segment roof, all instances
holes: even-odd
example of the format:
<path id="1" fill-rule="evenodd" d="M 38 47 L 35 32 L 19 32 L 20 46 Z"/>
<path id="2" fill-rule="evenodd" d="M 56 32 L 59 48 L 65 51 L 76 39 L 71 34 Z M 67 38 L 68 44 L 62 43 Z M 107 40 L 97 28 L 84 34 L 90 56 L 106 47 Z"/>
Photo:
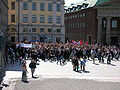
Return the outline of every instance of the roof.
<path id="1" fill-rule="evenodd" d="M 74 4 L 72 4 L 69 6 L 65 6 L 66 14 L 68 12 L 77 11 L 77 10 L 89 8 L 95 6 L 98 0 L 85 0 L 78 3 Z"/>
<path id="2" fill-rule="evenodd" d="M 110 0 L 98 0 L 96 4 L 97 5 L 99 5 L 109 1 L 112 1 Z"/>
<path id="3" fill-rule="evenodd" d="M 81 5 L 84 3 L 90 4 L 87 6 L 89 7 L 93 7 L 95 5 L 98 0 L 87 0 L 83 1 L 76 4 Z"/>

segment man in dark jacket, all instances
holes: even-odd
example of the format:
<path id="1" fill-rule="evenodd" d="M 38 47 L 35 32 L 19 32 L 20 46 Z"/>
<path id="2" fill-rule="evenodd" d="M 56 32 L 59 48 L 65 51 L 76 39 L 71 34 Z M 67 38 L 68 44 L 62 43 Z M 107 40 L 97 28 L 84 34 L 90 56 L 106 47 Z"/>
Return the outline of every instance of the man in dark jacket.
<path id="1" fill-rule="evenodd" d="M 73 68 L 73 70 L 78 72 L 79 67 L 79 63 L 77 58 L 75 56 L 72 60 Z"/>
<path id="2" fill-rule="evenodd" d="M 32 78 L 35 78 L 33 74 L 34 74 L 36 66 L 36 64 L 35 60 L 32 60 L 30 64 L 29 65 L 30 69 L 31 67 Z"/>

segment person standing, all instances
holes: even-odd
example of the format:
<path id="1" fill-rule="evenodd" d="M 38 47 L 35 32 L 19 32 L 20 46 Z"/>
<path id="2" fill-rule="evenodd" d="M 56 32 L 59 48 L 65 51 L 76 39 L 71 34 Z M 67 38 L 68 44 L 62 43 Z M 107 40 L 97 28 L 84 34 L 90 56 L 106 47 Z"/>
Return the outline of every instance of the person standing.
<path id="1" fill-rule="evenodd" d="M 32 60 L 30 64 L 29 65 L 30 69 L 31 67 L 32 78 L 35 78 L 34 74 L 36 66 L 36 64 L 35 60 Z"/>
<path id="2" fill-rule="evenodd" d="M 112 54 L 108 53 L 107 64 L 111 64 L 111 55 Z"/>
<path id="3" fill-rule="evenodd" d="M 23 71 L 22 74 L 22 81 L 24 82 L 28 82 L 27 79 L 27 70 L 26 61 L 23 61 L 22 66 Z"/>
<path id="4" fill-rule="evenodd" d="M 82 71 L 84 72 L 85 70 L 86 62 L 86 58 L 84 57 L 82 58 L 80 58 L 80 62 L 81 70 Z"/>
<path id="5" fill-rule="evenodd" d="M 93 60 L 93 64 L 95 64 L 95 58 L 96 52 L 93 48 L 91 51 L 91 59 Z"/>
<path id="6" fill-rule="evenodd" d="M 74 62 L 75 67 L 75 71 L 79 72 L 78 71 L 79 67 L 79 63 L 78 60 L 80 59 L 76 58 Z"/>

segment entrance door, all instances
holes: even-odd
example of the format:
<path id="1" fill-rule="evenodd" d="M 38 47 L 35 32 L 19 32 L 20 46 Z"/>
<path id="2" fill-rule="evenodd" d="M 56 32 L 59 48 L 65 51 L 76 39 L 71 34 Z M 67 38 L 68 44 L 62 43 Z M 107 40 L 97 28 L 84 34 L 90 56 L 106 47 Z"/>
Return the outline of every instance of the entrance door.
<path id="1" fill-rule="evenodd" d="M 92 41 L 92 37 L 90 36 L 88 36 L 88 42 L 90 45 Z"/>
<path id="2" fill-rule="evenodd" d="M 11 41 L 14 42 L 15 42 L 15 37 L 11 37 Z"/>
<path id="3" fill-rule="evenodd" d="M 61 37 L 56 37 L 56 42 L 59 43 L 61 42 Z"/>
<path id="4" fill-rule="evenodd" d="M 44 42 L 44 37 L 40 37 L 40 42 Z"/>
<path id="5" fill-rule="evenodd" d="M 118 38 L 119 37 L 113 36 L 111 38 L 111 44 L 114 45 L 118 45 Z"/>

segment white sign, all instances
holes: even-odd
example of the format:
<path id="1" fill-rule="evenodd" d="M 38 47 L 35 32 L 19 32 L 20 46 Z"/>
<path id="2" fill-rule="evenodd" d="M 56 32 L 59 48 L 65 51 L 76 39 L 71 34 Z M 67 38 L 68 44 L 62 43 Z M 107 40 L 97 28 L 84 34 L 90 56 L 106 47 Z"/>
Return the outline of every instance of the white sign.
<path id="1" fill-rule="evenodd" d="M 32 44 L 28 44 L 20 43 L 20 47 L 28 48 L 32 48 Z"/>

